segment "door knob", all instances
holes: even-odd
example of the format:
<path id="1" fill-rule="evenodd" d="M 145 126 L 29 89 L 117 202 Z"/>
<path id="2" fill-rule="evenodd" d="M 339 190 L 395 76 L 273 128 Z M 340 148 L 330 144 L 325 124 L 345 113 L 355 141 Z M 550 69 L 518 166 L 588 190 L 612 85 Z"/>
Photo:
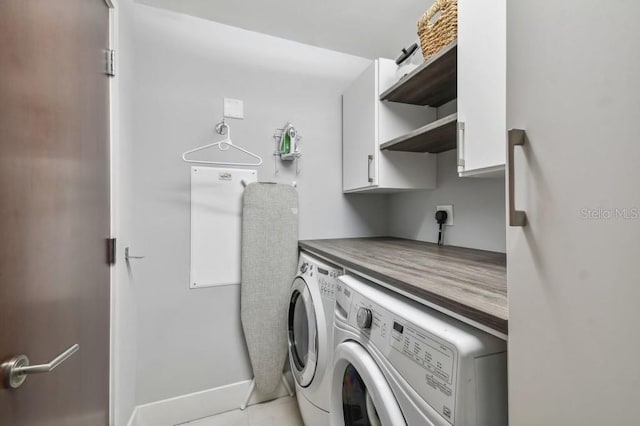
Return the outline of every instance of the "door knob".
<path id="1" fill-rule="evenodd" d="M 0 366 L 0 372 L 4 387 L 10 389 L 10 388 L 17 389 L 23 384 L 29 374 L 47 373 L 53 370 L 72 355 L 79 350 L 79 344 L 74 344 L 47 364 L 33 365 L 29 365 L 29 358 L 25 355 L 18 355 L 4 362 Z"/>

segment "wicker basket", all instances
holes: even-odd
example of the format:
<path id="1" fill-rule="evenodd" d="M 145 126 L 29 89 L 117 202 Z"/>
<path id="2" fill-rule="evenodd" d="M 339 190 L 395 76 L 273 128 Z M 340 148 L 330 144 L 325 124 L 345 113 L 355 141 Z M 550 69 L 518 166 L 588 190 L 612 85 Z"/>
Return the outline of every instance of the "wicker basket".
<path id="1" fill-rule="evenodd" d="M 424 58 L 426 60 L 435 54 L 441 49 L 453 41 L 457 36 L 457 21 L 458 9 L 457 0 L 437 0 L 424 15 L 418 20 L 418 33 Z"/>

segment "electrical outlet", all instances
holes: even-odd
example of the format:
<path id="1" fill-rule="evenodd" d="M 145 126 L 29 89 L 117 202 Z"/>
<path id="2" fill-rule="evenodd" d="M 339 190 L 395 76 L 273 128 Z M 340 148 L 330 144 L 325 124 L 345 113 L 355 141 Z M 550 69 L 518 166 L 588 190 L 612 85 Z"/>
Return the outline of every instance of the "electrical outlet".
<path id="1" fill-rule="evenodd" d="M 449 226 L 455 225 L 454 224 L 454 220 L 453 205 L 438 205 L 436 209 L 436 211 L 438 211 L 442 210 L 447 212 L 447 219 L 444 225 Z"/>

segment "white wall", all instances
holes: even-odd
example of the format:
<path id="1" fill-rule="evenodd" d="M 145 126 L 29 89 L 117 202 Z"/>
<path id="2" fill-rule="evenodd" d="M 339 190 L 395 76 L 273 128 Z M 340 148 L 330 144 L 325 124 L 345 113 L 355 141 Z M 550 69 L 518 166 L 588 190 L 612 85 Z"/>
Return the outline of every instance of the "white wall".
<path id="1" fill-rule="evenodd" d="M 132 125 L 133 157 L 133 177 L 127 184 L 133 188 L 135 242 L 131 248 L 147 258 L 132 265 L 137 301 L 137 378 L 136 404 L 140 404 L 250 379 L 251 373 L 239 319 L 239 286 L 189 290 L 189 165 L 182 162 L 181 152 L 217 139 L 212 128 L 222 117 L 222 97 L 240 98 L 245 101 L 245 120 L 229 120 L 235 142 L 262 156 L 265 162 L 259 169 L 259 180 L 273 181 L 273 131 L 290 120 L 303 136 L 302 174 L 296 177 L 291 168 L 281 171 L 278 181 L 286 182 L 297 181 L 300 200 L 300 239 L 382 235 L 388 234 L 388 196 L 343 196 L 341 189 L 341 92 L 368 64 L 364 59 L 295 43 L 137 4 L 132 4 L 132 54 L 133 80 L 125 92 L 123 102 L 132 105 L 125 115 Z"/>
<path id="2" fill-rule="evenodd" d="M 432 191 L 409 192 L 391 195 L 390 234 L 399 237 L 432 242 L 437 242 L 437 225 L 434 218 L 437 205 L 454 204 L 454 225 L 445 228 L 445 244 L 502 252 L 505 252 L 505 194 L 504 179 L 461 178 L 457 175 L 456 158 L 456 150 L 438 154 L 437 165 L 437 189 Z"/>

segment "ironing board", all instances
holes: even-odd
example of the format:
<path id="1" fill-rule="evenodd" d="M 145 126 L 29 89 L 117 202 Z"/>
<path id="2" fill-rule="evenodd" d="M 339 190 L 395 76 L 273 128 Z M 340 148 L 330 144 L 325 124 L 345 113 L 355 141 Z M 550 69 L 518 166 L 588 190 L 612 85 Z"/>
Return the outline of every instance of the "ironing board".
<path id="1" fill-rule="evenodd" d="M 261 392 L 268 394 L 276 390 L 283 376 L 283 369 L 287 359 L 287 313 L 290 287 L 296 273 L 298 248 L 298 199 L 296 189 L 289 185 L 264 183 L 252 183 L 246 186 L 243 197 L 242 237 L 241 312 L 242 324 L 254 375 L 249 395 L 241 408 L 245 408 L 254 386 Z M 284 380 L 288 393 L 292 393 L 288 383 Z"/>

